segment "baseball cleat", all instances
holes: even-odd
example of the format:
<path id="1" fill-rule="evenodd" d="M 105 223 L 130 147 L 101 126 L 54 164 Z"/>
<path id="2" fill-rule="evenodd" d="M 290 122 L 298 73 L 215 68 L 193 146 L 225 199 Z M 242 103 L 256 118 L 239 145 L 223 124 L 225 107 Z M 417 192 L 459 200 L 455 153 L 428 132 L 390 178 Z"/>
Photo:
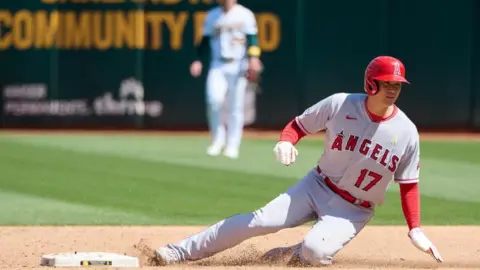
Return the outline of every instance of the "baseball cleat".
<path id="1" fill-rule="evenodd" d="M 141 254 L 145 262 L 144 262 L 146 266 L 163 266 L 175 263 L 177 260 L 178 262 L 175 252 L 167 247 L 163 247 L 155 249 L 150 246 L 145 239 L 141 239 L 138 244 L 134 245 L 134 248 L 138 250 Z"/>
<path id="2" fill-rule="evenodd" d="M 220 155 L 221 152 L 223 148 L 223 146 L 219 144 L 211 144 L 207 149 L 207 155 L 212 156 L 216 156 Z"/>
<path id="3" fill-rule="evenodd" d="M 239 150 L 234 148 L 226 148 L 223 153 L 223 155 L 229 158 L 233 159 L 237 159 L 239 156 Z"/>
<path id="4" fill-rule="evenodd" d="M 156 250 L 150 247 L 150 246 L 145 239 L 141 239 L 138 243 L 138 244 L 134 245 L 134 248 L 140 252 L 142 261 L 144 260 L 143 264 L 147 266 L 156 266 L 161 265 Z"/>
<path id="5" fill-rule="evenodd" d="M 159 264 L 159 265 L 163 266 L 173 264 L 178 261 L 173 250 L 167 247 L 161 247 L 157 249 L 156 250 L 157 260 Z"/>
<path id="6" fill-rule="evenodd" d="M 268 251 L 262 255 L 261 260 L 267 262 L 273 263 L 283 261 L 292 261 L 293 256 L 294 257 L 298 257 L 300 252 L 301 244 L 302 243 L 300 243 L 291 246 L 274 248 Z"/>

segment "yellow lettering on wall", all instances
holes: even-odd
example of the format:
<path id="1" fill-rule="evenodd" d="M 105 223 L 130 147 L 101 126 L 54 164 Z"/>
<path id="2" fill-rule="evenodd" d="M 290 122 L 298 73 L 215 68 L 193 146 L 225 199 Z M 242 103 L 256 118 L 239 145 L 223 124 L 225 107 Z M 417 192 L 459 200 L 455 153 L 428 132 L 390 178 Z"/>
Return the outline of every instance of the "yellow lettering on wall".
<path id="1" fill-rule="evenodd" d="M 0 49 L 6 49 L 10 46 L 12 41 L 12 37 L 10 32 L 5 33 L 1 33 L 2 27 L 0 27 Z M 12 18 L 11 13 L 5 10 L 1 10 L 0 13 L 0 24 L 4 27 L 11 27 L 12 25 Z"/>
<path id="2" fill-rule="evenodd" d="M 158 4 L 173 5 L 179 4 L 182 0 L 152 0 L 150 1 L 154 4 Z"/>
<path id="3" fill-rule="evenodd" d="M 86 12 L 82 12 L 78 15 L 79 19 L 77 22 L 77 17 L 75 12 L 66 12 L 64 18 L 64 33 L 63 31 L 64 36 L 63 45 L 67 48 L 83 48 L 85 49 L 91 47 L 92 41 L 90 31 L 90 14 Z"/>
<path id="4" fill-rule="evenodd" d="M 276 50 L 279 46 L 281 37 L 280 22 L 279 18 L 275 14 L 269 13 L 262 13 L 257 16 L 258 32 L 259 44 L 263 51 L 267 51 L 267 52 Z"/>
<path id="5" fill-rule="evenodd" d="M 31 12 L 27 10 L 21 10 L 15 14 L 12 27 L 13 29 L 12 34 L 13 32 L 13 40 L 15 47 L 20 50 L 24 50 L 29 48 L 33 42 L 33 20 Z"/>
<path id="6" fill-rule="evenodd" d="M 178 4 L 183 0 L 163 0 L 163 3 L 167 5 L 173 5 Z"/>
<path id="7" fill-rule="evenodd" d="M 205 12 L 195 12 L 193 16 L 193 24 L 194 30 L 193 28 L 194 34 L 194 44 L 196 45 L 201 41 L 203 34 L 203 29 L 205 18 L 207 13 Z"/>
<path id="8" fill-rule="evenodd" d="M 212 0 L 189 0 L 189 3 L 192 4 L 197 4 L 201 3 L 206 4 L 212 4 L 216 1 Z M 217 1 L 218 3 L 218 0 Z"/>
<path id="9" fill-rule="evenodd" d="M 135 44 L 135 14 L 130 12 L 126 14 L 122 12 L 115 12 L 115 21 L 116 21 L 114 46 L 118 48 L 122 48 L 126 44 L 129 48 L 133 48 Z"/>
<path id="10" fill-rule="evenodd" d="M 38 11 L 35 15 L 35 47 L 38 48 L 49 48 L 53 47 L 56 40 L 57 42 L 59 37 L 58 33 L 60 17 L 58 11 L 54 11 L 49 14 L 45 11 Z"/>
<path id="11" fill-rule="evenodd" d="M 47 4 L 52 4 L 57 3 L 57 0 L 41 0 L 42 3 Z"/>
<path id="12" fill-rule="evenodd" d="M 150 28 L 150 39 L 151 49 L 157 50 L 161 48 L 162 46 L 162 29 L 161 24 L 164 19 L 162 15 L 164 13 L 160 12 L 150 12 L 146 14 L 145 19 L 146 23 L 149 24 Z"/>
<path id="13" fill-rule="evenodd" d="M 145 43 L 146 39 L 145 34 L 145 13 L 142 11 L 136 11 L 132 12 L 134 15 L 135 29 L 134 34 L 135 32 L 134 38 L 134 42 L 135 46 L 133 46 L 137 49 L 144 49 L 145 47 Z"/>
<path id="14" fill-rule="evenodd" d="M 115 12 L 108 11 L 106 12 L 95 12 L 92 14 L 93 18 L 93 43 L 95 47 L 101 50 L 107 50 L 112 46 L 113 42 L 113 21 L 115 16 L 114 14 Z"/>
<path id="15" fill-rule="evenodd" d="M 121 3 L 125 3 L 125 0 L 103 0 L 100 2 L 104 3 L 109 4 Z"/>
<path id="16" fill-rule="evenodd" d="M 179 12 L 177 16 L 176 17 L 174 13 L 170 13 L 166 14 L 165 21 L 167 26 L 170 31 L 170 43 L 171 47 L 173 50 L 177 50 L 181 49 L 183 41 L 183 35 L 185 27 L 188 17 L 188 13 L 186 12 Z"/>
<path id="17" fill-rule="evenodd" d="M 155 50 L 162 49 L 177 51 L 182 49 L 185 41 L 184 36 L 190 12 L 186 11 L 154 11 L 132 10 L 128 11 L 120 10 L 95 10 L 87 11 L 41 10 L 35 11 L 21 10 L 15 13 L 0 9 L 0 50 L 13 47 L 20 50 L 35 48 L 40 49 L 56 48 L 73 50 L 78 49 L 89 49 L 106 50 L 111 48 L 142 49 L 151 49 Z M 273 14 L 266 13 L 258 15 L 259 41 L 263 51 L 272 51 L 278 48 L 280 41 L 280 20 Z M 206 15 L 205 11 L 192 12 L 193 40 L 195 45 L 199 43 L 203 35 L 203 28 Z M 54 0 L 58 3 L 66 0 Z M 171 3 L 179 0 L 167 0 Z M 99 2 L 104 0 L 88 0 Z M 163 40 L 168 37 L 167 44 Z M 71 2 L 81 0 L 67 0 Z"/>

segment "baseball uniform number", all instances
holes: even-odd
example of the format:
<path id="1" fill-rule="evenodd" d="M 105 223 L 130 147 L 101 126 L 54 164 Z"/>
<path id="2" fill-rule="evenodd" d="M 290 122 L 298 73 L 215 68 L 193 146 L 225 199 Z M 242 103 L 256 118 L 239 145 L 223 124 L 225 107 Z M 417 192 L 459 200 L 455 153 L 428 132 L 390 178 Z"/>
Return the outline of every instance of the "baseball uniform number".
<path id="1" fill-rule="evenodd" d="M 365 186 L 362 190 L 367 191 L 371 189 L 374 186 L 382 179 L 382 175 L 376 173 L 372 171 L 366 170 L 368 169 L 362 169 L 360 175 L 355 183 L 355 187 L 360 188 L 361 185 L 365 179 L 367 175 L 372 178 L 373 178 L 370 182 L 370 183 Z"/>

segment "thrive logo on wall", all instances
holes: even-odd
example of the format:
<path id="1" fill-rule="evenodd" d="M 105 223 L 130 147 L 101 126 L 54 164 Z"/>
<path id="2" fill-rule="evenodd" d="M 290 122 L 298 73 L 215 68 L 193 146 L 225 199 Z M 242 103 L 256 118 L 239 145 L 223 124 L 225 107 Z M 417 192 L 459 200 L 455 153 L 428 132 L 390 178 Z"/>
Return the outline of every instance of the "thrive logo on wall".
<path id="1" fill-rule="evenodd" d="M 72 99 L 61 99 L 49 97 L 47 84 L 43 83 L 13 84 L 5 86 L 3 90 L 3 108 L 5 116 L 90 116 L 94 115 L 103 116 L 126 116 L 133 115 L 155 117 L 160 117 L 163 110 L 163 105 L 159 100 L 145 101 L 145 91 L 141 82 L 133 78 L 129 78 L 120 82 L 119 87 L 114 96 L 113 92 L 107 92 L 99 97 L 92 98 Z"/>
<path id="2" fill-rule="evenodd" d="M 141 82 L 133 78 L 129 78 L 121 81 L 118 93 L 118 99 L 115 99 L 112 92 L 108 92 L 94 100 L 93 107 L 96 115 L 134 115 L 155 117 L 159 117 L 162 112 L 163 106 L 161 102 L 156 100 L 150 101 L 145 101 L 144 98 L 145 93 L 143 85 Z"/>

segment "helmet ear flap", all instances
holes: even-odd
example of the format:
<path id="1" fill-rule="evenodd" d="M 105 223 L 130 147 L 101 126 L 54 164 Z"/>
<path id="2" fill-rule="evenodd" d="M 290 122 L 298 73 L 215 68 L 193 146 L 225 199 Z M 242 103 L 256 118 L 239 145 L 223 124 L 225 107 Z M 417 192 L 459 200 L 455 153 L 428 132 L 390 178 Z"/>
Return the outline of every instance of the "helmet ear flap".
<path id="1" fill-rule="evenodd" d="M 373 84 L 375 88 L 375 89 L 376 90 L 372 91 L 372 95 L 373 95 L 377 94 L 380 88 L 379 83 L 377 80 L 373 80 Z"/>
<path id="2" fill-rule="evenodd" d="M 368 95 L 375 95 L 378 91 L 378 82 L 374 80 L 371 79 L 367 79 L 365 83 L 365 90 Z"/>

